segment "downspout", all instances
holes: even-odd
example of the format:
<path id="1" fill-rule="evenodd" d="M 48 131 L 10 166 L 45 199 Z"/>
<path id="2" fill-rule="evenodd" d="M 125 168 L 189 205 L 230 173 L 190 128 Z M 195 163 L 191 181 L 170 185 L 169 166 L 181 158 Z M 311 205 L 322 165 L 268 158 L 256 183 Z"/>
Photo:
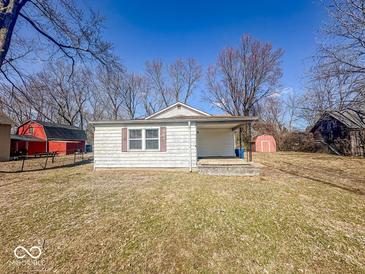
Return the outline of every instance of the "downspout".
<path id="1" fill-rule="evenodd" d="M 191 121 L 188 121 L 189 135 L 189 172 L 192 172 L 192 156 L 191 141 Z"/>

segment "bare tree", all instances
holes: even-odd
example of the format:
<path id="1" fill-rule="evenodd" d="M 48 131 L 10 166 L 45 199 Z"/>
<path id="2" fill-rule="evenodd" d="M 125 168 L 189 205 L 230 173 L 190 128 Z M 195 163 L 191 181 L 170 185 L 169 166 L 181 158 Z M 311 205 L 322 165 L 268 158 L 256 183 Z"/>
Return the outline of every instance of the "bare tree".
<path id="1" fill-rule="evenodd" d="M 247 35 L 241 37 L 241 42 L 239 48 L 226 48 L 222 50 L 218 58 L 216 65 L 210 66 L 208 73 L 208 86 L 209 92 L 207 100 L 223 111 L 232 115 L 248 115 L 253 114 L 255 106 L 260 100 L 273 94 L 276 90 L 278 82 L 282 75 L 282 71 L 280 65 L 280 60 L 283 54 L 282 49 L 273 50 L 272 45 L 268 43 L 261 42 Z"/>
<path id="2" fill-rule="evenodd" d="M 191 58 L 186 60 L 178 59 L 173 63 L 169 67 L 169 74 L 171 81 L 171 96 L 175 102 L 180 102 L 187 103 L 188 99 L 191 97 L 192 93 L 201 77 L 201 68 L 194 59 Z"/>
<path id="3" fill-rule="evenodd" d="M 313 89 L 317 89 L 317 93 L 325 93 L 323 94 L 316 94 L 316 97 L 321 96 L 325 106 L 320 111 L 329 109 L 333 110 L 351 107 L 355 107 L 359 108 L 365 104 L 365 35 L 364 31 L 365 27 L 365 2 L 362 0 L 332 0 L 325 2 L 329 16 L 329 20 L 322 31 L 324 39 L 320 43 L 319 49 L 316 57 L 317 61 L 311 73 L 309 97 L 313 94 Z"/>
<path id="4" fill-rule="evenodd" d="M 266 98 L 262 101 L 260 114 L 260 118 L 267 123 L 271 124 L 275 127 L 277 131 L 282 131 L 285 127 L 285 116 L 286 112 L 284 106 L 284 100 L 279 97 L 281 96 L 271 96 Z"/>
<path id="5" fill-rule="evenodd" d="M 0 81 L 7 83 L 13 87 L 21 97 L 30 96 L 29 89 L 25 86 L 29 77 L 29 72 L 26 68 L 36 61 L 54 62 L 61 59 L 71 65 L 67 73 L 70 78 L 75 67 L 93 61 L 107 65 L 112 55 L 110 51 L 111 45 L 103 40 L 101 36 L 103 18 L 96 12 L 75 0 L 9 0 L 0 2 Z M 26 101 L 31 101 L 31 96 Z"/>
<path id="6" fill-rule="evenodd" d="M 153 92 L 148 83 L 148 81 L 146 81 L 145 88 L 142 92 L 141 94 L 141 98 L 145 115 L 148 116 L 154 113 L 160 109 L 161 108 L 161 104 L 159 103 L 159 99 L 157 94 Z"/>
<path id="7" fill-rule="evenodd" d="M 146 113 L 150 113 L 160 109 L 161 108 L 166 107 L 176 102 L 182 102 L 187 103 L 196 88 L 201 76 L 201 67 L 194 59 L 190 58 L 191 59 L 178 59 L 173 63 L 169 65 L 165 65 L 161 60 L 155 60 L 146 62 L 145 76 L 146 78 L 148 91 L 144 95 L 144 104 Z"/>
<path id="8" fill-rule="evenodd" d="M 91 88 L 90 93 L 88 99 L 88 110 L 89 108 L 88 115 L 88 119 L 92 121 L 102 120 L 107 118 L 107 110 L 108 108 L 105 102 L 108 101 L 105 99 L 105 95 L 103 91 L 103 90 L 98 83 L 94 81 L 94 79 L 93 78 L 92 83 L 93 88 Z"/>
<path id="9" fill-rule="evenodd" d="M 260 121 L 254 124 L 254 128 L 257 134 L 270 134 L 275 138 L 278 149 L 280 149 L 285 135 L 288 131 L 286 123 L 286 116 L 285 99 L 279 94 L 275 94 L 265 98 L 258 104 L 257 111 L 260 118 Z"/>
<path id="10" fill-rule="evenodd" d="M 339 79 L 337 78 L 327 77 L 323 77 L 323 73 L 317 73 L 321 77 L 317 77 L 310 81 L 305 93 L 304 94 L 301 99 L 301 103 L 297 107 L 301 109 L 302 116 L 309 125 L 313 125 L 316 121 L 322 114 L 324 112 L 328 110 L 338 110 L 343 109 L 344 103 L 343 97 L 341 94 L 343 89 L 342 82 L 334 81 Z"/>
<path id="11" fill-rule="evenodd" d="M 138 108 L 141 102 L 141 96 L 145 87 L 145 82 L 143 78 L 135 74 L 128 74 L 125 80 L 124 87 L 122 94 L 123 102 L 123 106 L 126 113 L 127 118 L 131 119 L 135 119 L 137 114 Z"/>
<path id="12" fill-rule="evenodd" d="M 98 76 L 99 84 L 99 88 L 104 96 L 100 97 L 104 99 L 103 103 L 107 108 L 107 115 L 109 119 L 117 120 L 123 117 L 123 106 L 124 100 L 123 96 L 123 92 L 126 70 L 120 65 L 114 65 L 116 66 L 100 67 L 99 69 Z"/>
<path id="13" fill-rule="evenodd" d="M 287 94 L 286 99 L 284 103 L 284 106 L 286 110 L 286 120 L 287 120 L 286 124 L 289 131 L 293 131 L 296 127 L 295 125 L 298 121 L 302 120 L 300 108 L 298 107 L 300 103 L 300 98 L 296 93 L 292 92 L 291 92 Z"/>
<path id="14" fill-rule="evenodd" d="M 155 60 L 151 61 L 147 61 L 145 70 L 146 78 L 148 82 L 149 88 L 155 95 L 156 102 L 150 102 L 148 103 L 151 107 L 153 103 L 157 104 L 157 108 L 165 107 L 171 104 L 172 100 L 170 96 L 166 82 L 164 68 L 164 64 L 159 60 Z"/>
<path id="15" fill-rule="evenodd" d="M 357 73 L 343 72 L 343 66 L 339 63 L 328 62 L 328 59 L 321 57 L 322 51 L 320 51 L 318 56 L 316 56 L 317 61 L 311 70 L 310 77 L 306 90 L 297 109 L 301 109 L 302 117 L 309 125 L 313 125 L 316 121 L 325 111 L 338 110 L 343 110 L 349 108 L 361 108 L 361 106 L 365 104 L 363 75 Z"/>
<path id="16" fill-rule="evenodd" d="M 4 62 L 10 47 L 10 44 L 14 29 L 19 16 L 20 12 L 24 6 L 29 0 L 10 0 L 8 1 L 1 1 L 0 4 L 0 62 L 0 66 L 2 66 Z"/>
<path id="17" fill-rule="evenodd" d="M 32 108 L 27 99 L 24 97 L 18 94 L 17 90 L 12 86 L 6 83 L 2 83 L 0 87 L 0 106 L 3 112 L 7 113 L 12 120 L 19 124 L 27 120 L 32 118 Z M 41 96 L 42 101 L 45 99 Z"/>
<path id="18" fill-rule="evenodd" d="M 362 0 L 331 0 L 327 6 L 330 21 L 325 26 L 323 31 L 327 38 L 322 43 L 318 54 L 321 64 L 328 72 L 328 77 L 335 78 L 339 78 L 343 79 L 346 94 L 350 94 L 346 108 L 351 109 L 356 112 L 360 120 L 364 122 L 365 104 L 365 9 L 365 2 Z M 365 138 L 361 137 L 362 146 L 365 147 Z M 363 126 L 359 132 L 364 135 L 365 130 Z M 342 108 L 337 105 L 336 108 Z"/>
<path id="19" fill-rule="evenodd" d="M 363 0 L 331 0 L 328 2 L 327 8 L 330 20 L 326 25 L 323 31 L 326 36 L 326 40 L 322 42 L 321 52 L 321 56 L 325 59 L 328 64 L 336 64 L 335 68 L 340 68 L 333 72 L 336 73 L 352 73 L 365 74 L 365 36 L 364 32 L 365 26 L 365 4 Z"/>
<path id="20" fill-rule="evenodd" d="M 31 77 L 28 84 L 31 94 L 40 93 L 39 96 L 43 96 L 46 100 L 46 104 L 56 111 L 56 116 L 53 112 L 52 116 L 46 113 L 42 114 L 55 122 L 64 123 L 84 128 L 87 98 L 88 98 L 90 90 L 89 85 L 90 71 L 79 69 L 69 79 L 69 74 L 70 66 L 60 62 L 49 64 L 43 71 Z M 38 100 L 32 102 L 32 105 L 37 104 Z"/>
<path id="21" fill-rule="evenodd" d="M 69 58 L 73 61 L 77 58 L 82 58 L 90 56 L 104 63 L 110 46 L 108 43 L 102 41 L 100 33 L 103 18 L 97 13 L 91 10 L 88 13 L 85 7 L 81 7 L 75 0 L 9 0 L 0 2 L 0 67 L 12 60 L 6 57 L 12 44 L 12 39 L 15 33 L 21 32 L 21 28 L 17 28 L 19 20 L 26 24 L 20 25 L 27 28 L 27 37 L 31 37 L 32 32 L 37 35 L 46 42 L 45 48 L 54 47 L 54 51 L 47 51 L 50 56 L 59 53 Z"/>
<path id="22" fill-rule="evenodd" d="M 29 119 L 35 119 L 68 124 L 84 128 L 87 121 L 87 102 L 91 88 L 92 71 L 81 68 L 76 70 L 70 79 L 69 72 L 70 66 L 60 61 L 48 64 L 43 70 L 28 77 L 23 83 L 20 89 L 6 83 L 1 83 L 1 104 L 6 107 L 6 112 L 17 121 L 21 123 Z"/>

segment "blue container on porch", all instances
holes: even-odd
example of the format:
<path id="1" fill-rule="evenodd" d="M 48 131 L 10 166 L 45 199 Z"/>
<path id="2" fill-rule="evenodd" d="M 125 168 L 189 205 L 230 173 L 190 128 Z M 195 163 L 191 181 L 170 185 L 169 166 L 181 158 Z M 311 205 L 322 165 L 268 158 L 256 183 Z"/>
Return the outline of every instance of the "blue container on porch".
<path id="1" fill-rule="evenodd" d="M 235 153 L 236 157 L 243 159 L 244 159 L 244 148 L 240 148 L 242 149 L 235 149 Z"/>

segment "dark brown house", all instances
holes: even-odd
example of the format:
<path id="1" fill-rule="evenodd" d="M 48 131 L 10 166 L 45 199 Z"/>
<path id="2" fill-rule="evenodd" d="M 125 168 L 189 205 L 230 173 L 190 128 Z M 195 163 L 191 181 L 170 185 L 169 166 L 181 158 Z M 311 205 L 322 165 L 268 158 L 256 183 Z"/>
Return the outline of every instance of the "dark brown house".
<path id="1" fill-rule="evenodd" d="M 330 151 L 343 155 L 361 156 L 365 156 L 365 112 L 349 109 L 341 111 L 328 111 L 324 113 L 310 131 L 313 133 L 316 142 L 320 143 Z"/>

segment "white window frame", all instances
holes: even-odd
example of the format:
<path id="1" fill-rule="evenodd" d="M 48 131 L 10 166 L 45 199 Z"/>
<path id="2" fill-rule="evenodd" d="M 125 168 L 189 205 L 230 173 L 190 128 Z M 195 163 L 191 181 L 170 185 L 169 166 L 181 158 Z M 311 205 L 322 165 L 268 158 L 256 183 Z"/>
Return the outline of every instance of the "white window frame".
<path id="1" fill-rule="evenodd" d="M 155 128 L 145 128 L 144 131 L 145 135 L 144 133 L 144 146 L 145 150 L 150 151 L 159 151 L 160 149 L 160 128 L 159 128 L 153 127 Z M 155 140 L 157 139 L 158 143 L 158 148 L 156 149 L 148 149 L 146 148 L 146 144 L 147 140 Z M 158 135 L 157 138 L 149 138 L 147 139 L 146 135 L 146 131 L 149 130 L 156 130 L 158 131 Z"/>
<path id="2" fill-rule="evenodd" d="M 142 151 L 160 151 L 160 127 L 152 127 L 144 128 L 136 127 L 132 127 L 127 129 L 127 137 L 128 151 L 137 151 L 135 152 Z M 134 140 L 141 140 L 142 142 L 142 148 L 140 149 L 131 149 L 130 146 L 130 130 L 140 130 L 142 131 L 142 135 L 141 139 L 131 139 Z M 146 146 L 146 140 L 156 140 L 157 138 L 158 144 L 158 148 L 156 149 L 147 149 Z M 151 138 L 147 139 L 146 136 L 146 130 L 150 130 L 148 129 L 157 129 L 158 131 L 158 137 L 156 138 Z"/>
<path id="3" fill-rule="evenodd" d="M 128 152 L 129 151 L 142 151 L 143 149 L 143 138 L 144 130 L 141 128 L 128 128 L 127 133 Z M 141 140 L 141 149 L 131 149 L 130 146 L 130 130 L 141 130 L 141 138 L 135 139 L 131 139 L 134 140 Z"/>

